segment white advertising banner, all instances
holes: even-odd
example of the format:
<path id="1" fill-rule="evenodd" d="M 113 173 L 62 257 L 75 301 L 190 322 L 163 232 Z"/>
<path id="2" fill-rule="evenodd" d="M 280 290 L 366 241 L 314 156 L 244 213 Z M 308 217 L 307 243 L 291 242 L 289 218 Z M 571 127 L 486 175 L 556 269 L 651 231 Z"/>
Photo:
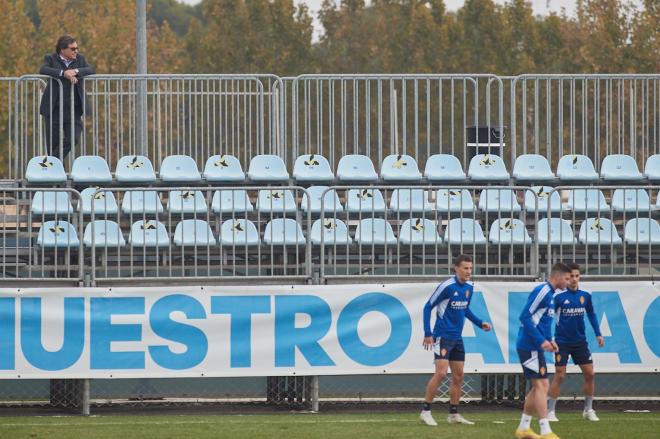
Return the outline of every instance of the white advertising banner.
<path id="1" fill-rule="evenodd" d="M 0 289 L 0 378 L 93 378 L 315 375 L 432 373 L 433 354 L 423 349 L 423 307 L 437 284 L 415 284 L 311 286 L 233 286 L 221 287 Z M 658 372 L 660 368 L 660 288 L 650 282 L 582 283 L 582 288 L 593 291 L 593 302 L 605 343 L 604 348 L 597 348 L 593 332 L 587 322 L 587 332 L 597 372 Z M 477 316 L 492 323 L 493 331 L 485 332 L 466 320 L 463 336 L 466 354 L 466 373 L 515 373 L 521 371 L 515 347 L 519 325 L 518 316 L 535 283 L 499 282 L 476 282 L 470 308 Z"/>

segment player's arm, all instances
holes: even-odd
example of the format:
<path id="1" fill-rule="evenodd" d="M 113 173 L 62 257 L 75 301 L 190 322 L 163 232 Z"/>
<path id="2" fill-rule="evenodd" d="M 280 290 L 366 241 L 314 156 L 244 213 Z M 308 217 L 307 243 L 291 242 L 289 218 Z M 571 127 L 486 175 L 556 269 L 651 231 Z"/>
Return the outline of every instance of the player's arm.
<path id="1" fill-rule="evenodd" d="M 542 345 L 547 342 L 551 344 L 552 340 L 547 340 L 533 322 L 532 319 L 533 314 L 541 307 L 542 303 L 536 303 L 537 294 L 530 294 L 528 300 L 521 313 L 519 319 L 525 330 L 532 338 L 535 345 L 542 349 Z M 544 303 L 547 298 L 547 293 L 543 301 Z"/>
<path id="2" fill-rule="evenodd" d="M 431 315 L 433 310 L 442 299 L 446 296 L 447 292 L 446 286 L 441 292 L 438 287 L 429 299 L 424 306 L 423 311 L 424 339 L 423 344 L 426 350 L 432 348 L 433 342 L 433 333 L 431 329 Z"/>
<path id="3" fill-rule="evenodd" d="M 600 330 L 598 321 L 594 310 L 592 301 L 589 295 L 585 308 L 587 316 L 596 336 L 598 343 L 599 347 L 604 347 L 604 340 L 602 334 Z"/>
<path id="4" fill-rule="evenodd" d="M 474 314 L 471 310 L 469 306 L 470 305 L 469 303 L 465 313 L 466 318 L 476 325 L 482 329 L 488 332 L 491 328 L 491 326 L 488 322 L 484 322 Z"/>

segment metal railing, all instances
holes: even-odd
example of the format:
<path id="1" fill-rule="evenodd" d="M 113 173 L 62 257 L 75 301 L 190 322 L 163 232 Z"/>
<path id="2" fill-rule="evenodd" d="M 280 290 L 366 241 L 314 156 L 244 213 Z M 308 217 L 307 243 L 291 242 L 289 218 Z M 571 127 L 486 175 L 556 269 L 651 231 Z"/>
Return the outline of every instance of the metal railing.
<path id="1" fill-rule="evenodd" d="M 534 238 L 539 209 L 535 191 L 528 187 L 494 186 L 339 186 L 326 189 L 321 196 L 321 206 L 319 218 L 311 228 L 321 230 L 314 243 L 321 247 L 317 258 L 322 279 L 350 278 L 353 283 L 361 275 L 363 281 L 370 282 L 375 277 L 435 278 L 452 273 L 452 258 L 461 253 L 472 254 L 475 259 L 475 276 L 493 278 L 516 276 L 520 278 L 538 278 L 538 242 Z M 532 236 L 526 231 L 529 226 L 532 231 Z"/>
<path id="2" fill-rule="evenodd" d="M 552 263 L 561 260 L 569 260 L 579 262 L 583 269 L 583 276 L 629 277 L 637 279 L 657 277 L 660 273 L 660 227 L 657 222 L 660 217 L 660 186 L 641 186 L 611 185 L 607 186 L 558 186 L 547 193 L 547 199 L 551 200 L 554 195 L 559 194 L 560 204 L 554 205 L 549 201 L 547 208 L 547 218 L 556 218 L 556 223 L 543 230 L 548 230 L 547 241 L 542 247 L 541 255 L 546 254 L 546 272 L 548 272 Z"/>
<path id="3" fill-rule="evenodd" d="M 504 126 L 504 93 L 501 80 L 495 75 L 484 74 L 464 75 L 408 75 L 375 74 L 371 75 L 300 75 L 293 80 L 292 91 L 293 111 L 287 119 L 291 119 L 291 158 L 307 153 L 325 155 L 333 165 L 342 157 L 348 154 L 366 154 L 378 165 L 382 164 L 383 157 L 393 154 L 411 154 L 421 162 L 433 154 L 446 153 L 458 156 L 465 166 L 467 160 L 466 127 L 481 125 L 496 128 Z"/>
<path id="4" fill-rule="evenodd" d="M 72 207 L 80 203 L 80 193 L 73 189 L 1 188 L 0 196 L 0 277 L 6 284 L 16 281 L 62 281 L 77 282 L 83 279 L 83 268 L 84 252 L 81 237 L 83 220 L 81 212 Z"/>
<path id="5" fill-rule="evenodd" d="M 609 154 L 627 154 L 633 156 L 641 166 L 649 155 L 660 153 L 660 75 L 621 74 L 568 75 L 524 74 L 513 79 L 511 86 L 511 133 L 512 155 L 533 153 L 545 155 L 554 165 L 562 155 L 583 154 L 593 160 L 597 170 L 603 157 Z"/>
<path id="6" fill-rule="evenodd" d="M 265 280 L 278 281 L 309 279 L 311 275 L 309 228 L 309 210 L 303 206 L 310 201 L 303 188 L 291 186 L 249 186 L 238 188 L 228 187 L 115 188 L 97 188 L 91 196 L 93 200 L 85 230 L 85 245 L 89 247 L 92 281 L 152 280 L 183 281 L 218 279 Z"/>

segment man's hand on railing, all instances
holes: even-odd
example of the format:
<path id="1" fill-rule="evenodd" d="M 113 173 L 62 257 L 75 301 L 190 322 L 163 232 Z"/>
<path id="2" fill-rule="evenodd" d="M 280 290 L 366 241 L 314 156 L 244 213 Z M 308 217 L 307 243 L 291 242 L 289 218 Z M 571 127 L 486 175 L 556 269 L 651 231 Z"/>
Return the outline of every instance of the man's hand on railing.
<path id="1" fill-rule="evenodd" d="M 71 70 L 65 70 L 63 74 L 64 77 L 69 80 L 72 84 L 76 84 L 78 81 L 77 77 L 76 76 L 76 71 L 73 69 L 69 69 Z"/>

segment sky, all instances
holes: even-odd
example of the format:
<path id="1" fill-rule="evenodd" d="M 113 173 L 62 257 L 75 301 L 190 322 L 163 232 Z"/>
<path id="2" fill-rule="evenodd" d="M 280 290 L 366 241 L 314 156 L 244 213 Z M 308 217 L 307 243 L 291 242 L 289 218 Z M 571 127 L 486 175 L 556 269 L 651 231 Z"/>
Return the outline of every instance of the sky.
<path id="1" fill-rule="evenodd" d="M 535 14 L 545 15 L 551 12 L 560 12 L 563 8 L 568 15 L 574 15 L 576 0 L 528 0 L 532 5 Z M 295 0 L 296 3 L 306 3 L 314 19 L 314 41 L 318 40 L 323 31 L 322 27 L 317 18 L 317 13 L 323 0 Z M 446 6 L 448 10 L 453 11 L 457 10 L 464 4 L 464 0 L 444 0 Z M 185 3 L 192 4 L 197 4 L 201 0 L 178 0 Z M 506 0 L 493 0 L 497 3 L 501 4 L 506 3 Z M 642 0 L 632 0 L 633 3 L 640 4 Z M 338 4 L 340 0 L 335 0 Z"/>

